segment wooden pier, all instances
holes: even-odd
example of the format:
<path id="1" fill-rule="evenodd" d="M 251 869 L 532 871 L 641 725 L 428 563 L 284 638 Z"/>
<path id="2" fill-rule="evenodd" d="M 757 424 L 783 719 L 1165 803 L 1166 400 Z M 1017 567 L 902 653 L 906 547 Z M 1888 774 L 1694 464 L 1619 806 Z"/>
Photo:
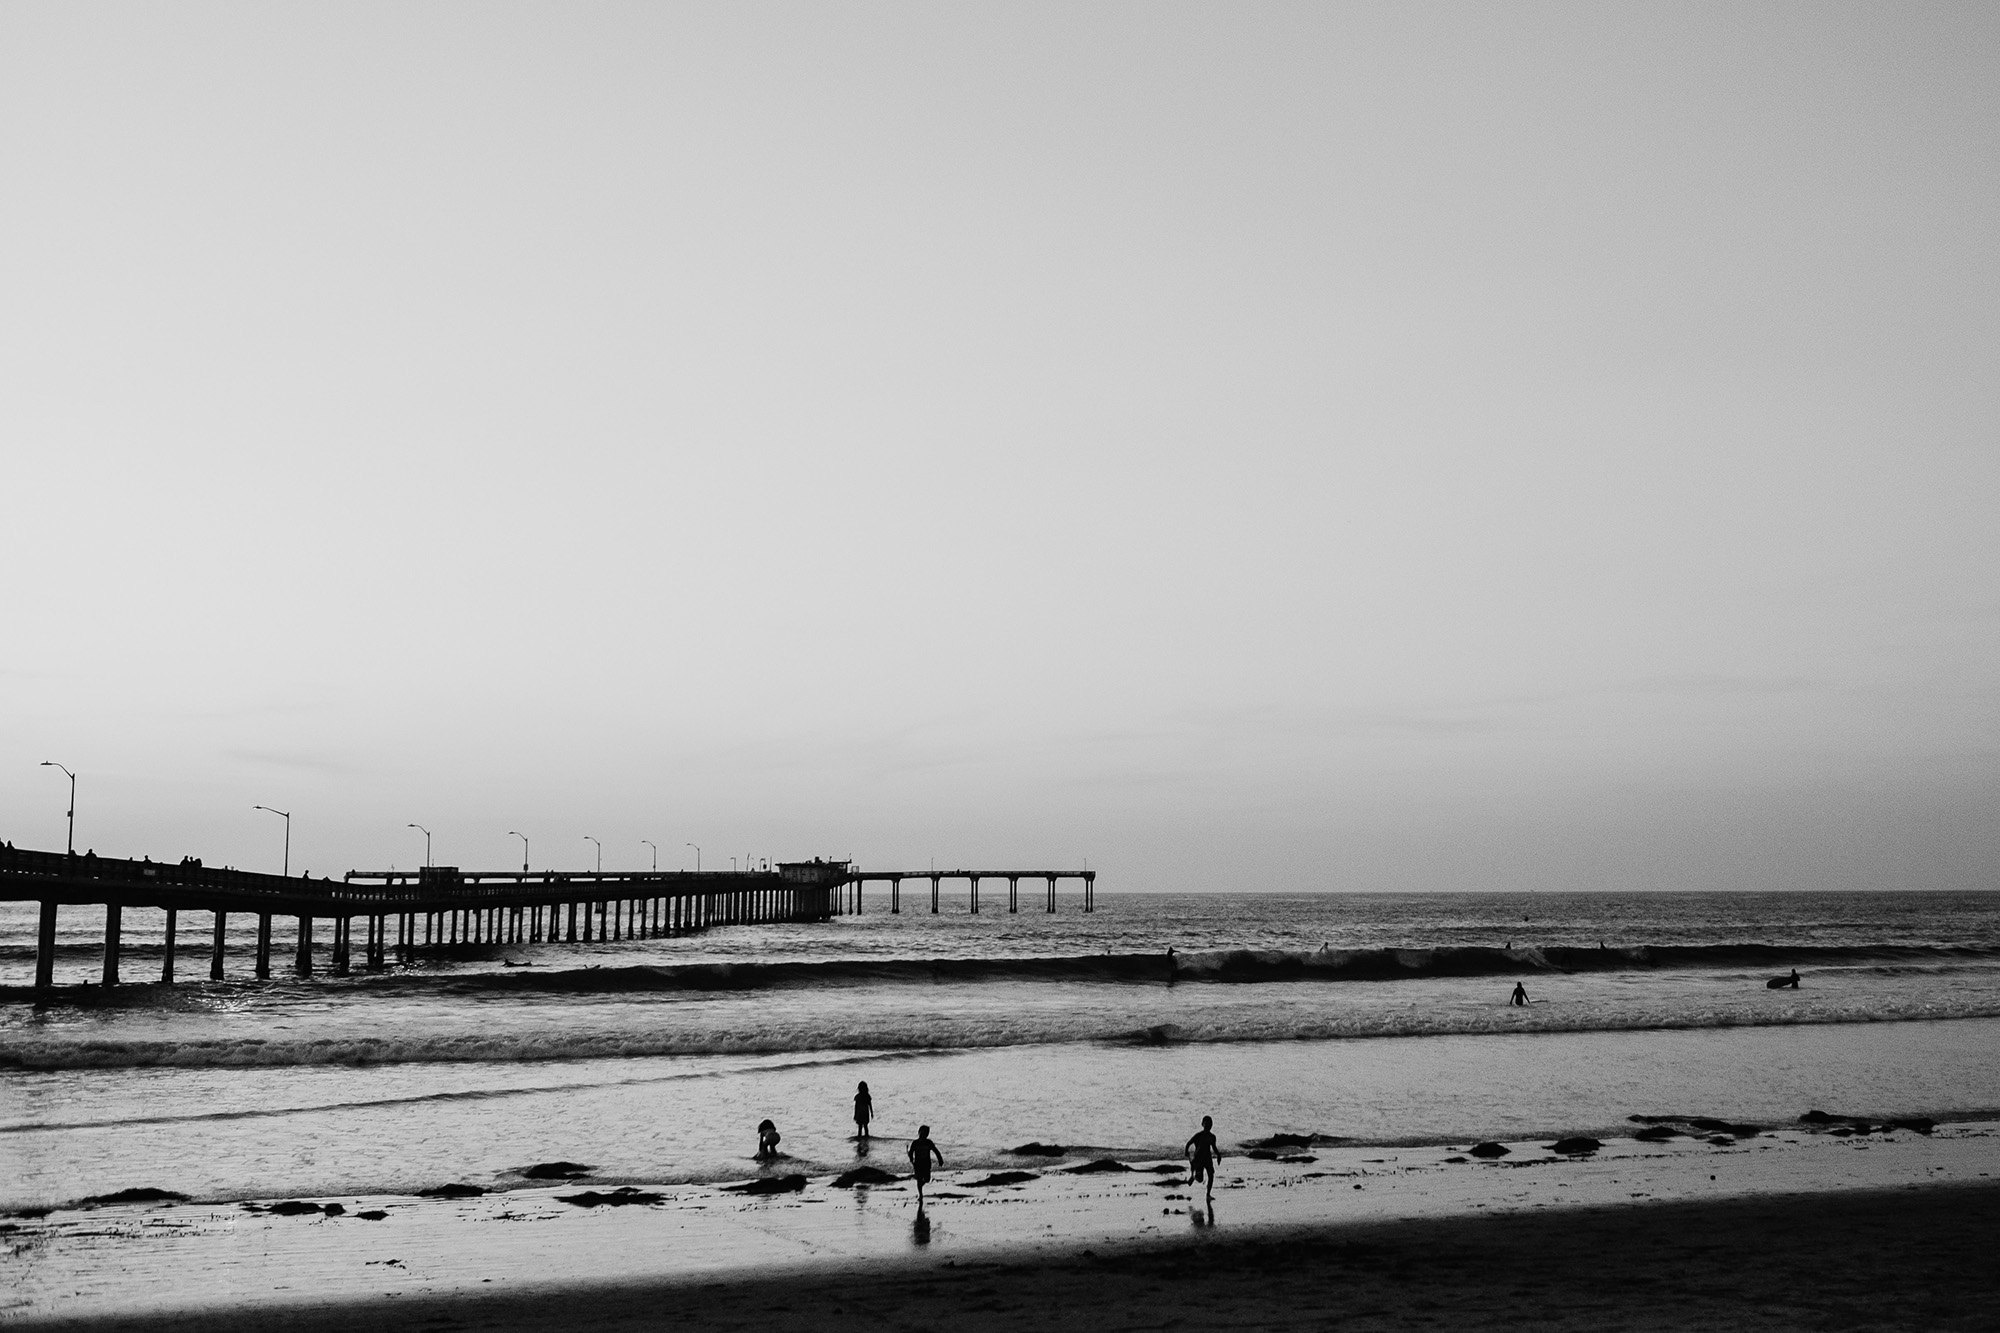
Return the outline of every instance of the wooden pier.
<path id="1" fill-rule="evenodd" d="M 255 977 L 270 978 L 274 917 L 294 922 L 292 969 L 301 977 L 313 973 L 315 928 L 327 929 L 334 976 L 352 973 L 352 926 L 363 922 L 362 966 L 371 972 L 414 959 L 419 950 L 538 943 L 587 943 L 663 937 L 728 925 L 818 921 L 861 912 L 866 883 L 887 883 L 893 913 L 900 913 L 903 880 L 929 881 L 931 913 L 939 913 L 942 882 L 967 880 L 972 914 L 979 914 L 981 881 L 1007 880 L 1009 912 L 1018 912 L 1021 880 L 1046 884 L 1046 911 L 1055 912 L 1058 881 L 1080 881 L 1085 912 L 1095 911 L 1094 870 L 860 871 L 843 861 L 783 862 L 768 870 L 689 872 L 473 872 L 451 867 L 348 873 L 340 879 L 276 876 L 236 870 L 0 847 L 0 901 L 40 901 L 35 987 L 53 986 L 58 911 L 62 907 L 102 906 L 104 915 L 103 985 L 120 983 L 122 913 L 126 907 L 157 908 L 166 914 L 162 983 L 173 982 L 179 913 L 199 910 L 212 914 L 209 980 L 223 980 L 229 916 L 255 917 Z"/>

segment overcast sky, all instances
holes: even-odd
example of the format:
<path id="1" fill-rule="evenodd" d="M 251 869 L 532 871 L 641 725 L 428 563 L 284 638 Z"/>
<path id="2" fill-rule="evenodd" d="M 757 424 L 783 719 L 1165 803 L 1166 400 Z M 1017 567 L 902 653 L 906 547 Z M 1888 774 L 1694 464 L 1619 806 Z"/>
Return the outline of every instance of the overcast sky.
<path id="1" fill-rule="evenodd" d="M 853 856 L 869 866 L 1091 864 L 1117 890 L 1994 887 L 2000 872 L 2000 9 L 1991 5 L 1009 4 L 5 5 L 0 36 L 0 838 L 60 849 L 67 789 L 45 758 L 79 769 L 78 849 L 277 869 L 282 828 L 255 803 L 294 811 L 293 870 L 419 864 L 429 824 L 440 863 L 505 868 L 528 833 L 535 866 L 646 866 L 746 856 Z"/>

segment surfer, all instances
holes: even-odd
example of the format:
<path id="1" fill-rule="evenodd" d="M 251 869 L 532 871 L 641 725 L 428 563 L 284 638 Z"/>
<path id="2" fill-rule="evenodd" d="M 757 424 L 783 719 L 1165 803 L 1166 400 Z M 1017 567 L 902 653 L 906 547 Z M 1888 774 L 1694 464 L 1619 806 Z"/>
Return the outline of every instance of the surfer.
<path id="1" fill-rule="evenodd" d="M 869 1126 L 872 1116 L 872 1099 L 867 1083 L 860 1080 L 854 1099 L 854 1118 L 857 1128 L 857 1139 L 864 1143 L 870 1138 Z"/>
<path id="2" fill-rule="evenodd" d="M 942 1154 L 930 1137 L 930 1126 L 920 1125 L 917 1136 L 908 1146 L 906 1155 L 911 1165 L 918 1190 L 920 1212 L 923 1205 L 923 1191 L 931 1176 L 933 1157 L 939 1167 L 944 1165 Z"/>
<path id="3" fill-rule="evenodd" d="M 1176 979 L 1177 971 L 1177 966 L 1174 946 L 1170 945 L 1166 953 L 1167 977 L 1170 984 Z"/>
<path id="4" fill-rule="evenodd" d="M 779 1155 L 778 1148 L 781 1138 L 773 1121 L 767 1118 L 761 1121 L 758 1126 L 758 1144 L 755 1156 L 758 1160 L 773 1160 Z"/>
<path id="5" fill-rule="evenodd" d="M 1790 975 L 1769 979 L 1766 984 L 1768 989 L 1779 989 L 1783 988 L 1800 989 L 1800 976 L 1795 968 L 1788 974 Z"/>
<path id="6" fill-rule="evenodd" d="M 1518 981 L 1511 995 L 1509 1003 L 1510 1007 L 1526 1007 L 1530 1003 L 1523 984 Z"/>
<path id="7" fill-rule="evenodd" d="M 1188 1140 L 1184 1147 L 1184 1157 L 1190 1162 L 1189 1185 L 1205 1180 L 1207 1193 L 1212 1196 L 1215 1174 L 1215 1167 L 1221 1156 L 1217 1139 L 1212 1130 L 1212 1116 L 1203 1116 L 1201 1129 Z"/>

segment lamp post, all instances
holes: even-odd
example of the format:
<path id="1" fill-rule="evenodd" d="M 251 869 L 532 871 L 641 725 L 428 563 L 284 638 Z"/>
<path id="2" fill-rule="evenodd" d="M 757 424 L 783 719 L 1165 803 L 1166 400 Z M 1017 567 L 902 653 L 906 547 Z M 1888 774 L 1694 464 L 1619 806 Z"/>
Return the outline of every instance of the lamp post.
<path id="1" fill-rule="evenodd" d="M 70 799 L 67 813 L 68 833 L 66 852 L 73 856 L 74 834 L 74 815 L 76 774 L 65 766 L 54 761 L 44 761 L 38 766 L 53 766 L 58 768 L 68 776 L 70 784 Z"/>
<path id="2" fill-rule="evenodd" d="M 697 854 L 697 873 L 701 868 L 701 848 L 697 845 L 690 842 L 683 845 L 693 848 Z"/>
<path id="3" fill-rule="evenodd" d="M 523 875 L 529 873 L 529 842 L 527 836 L 514 831 L 509 831 L 509 836 L 519 837 L 523 842 Z"/>
<path id="4" fill-rule="evenodd" d="M 252 808 L 280 815 L 285 820 L 284 865 L 283 874 L 288 877 L 289 871 L 289 829 L 291 813 L 262 805 L 257 805 Z"/>
<path id="5" fill-rule="evenodd" d="M 417 823 L 411 823 L 406 826 L 418 830 L 424 834 L 426 841 L 426 850 L 425 867 L 429 868 L 432 863 L 431 847 L 432 841 L 431 831 Z"/>
<path id="6" fill-rule="evenodd" d="M 602 855 L 601 842 L 597 839 L 588 835 L 584 835 L 584 840 L 591 841 L 596 847 L 596 873 L 601 875 L 602 871 Z"/>
<path id="7" fill-rule="evenodd" d="M 732 865 L 732 873 L 735 873 L 737 866 L 737 859 L 733 854 L 730 858 Z"/>
<path id="8" fill-rule="evenodd" d="M 652 870 L 657 872 L 658 868 L 658 850 L 657 845 L 650 840 L 641 839 L 642 843 L 652 849 Z"/>

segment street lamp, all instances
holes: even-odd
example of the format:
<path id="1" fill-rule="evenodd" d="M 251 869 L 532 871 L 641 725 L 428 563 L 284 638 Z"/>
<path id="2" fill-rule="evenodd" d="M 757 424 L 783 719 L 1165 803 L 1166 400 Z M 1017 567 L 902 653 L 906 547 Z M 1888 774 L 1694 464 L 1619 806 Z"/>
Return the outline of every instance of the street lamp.
<path id="1" fill-rule="evenodd" d="M 281 811 L 271 807 L 261 805 L 257 805 L 252 808 L 280 815 L 285 821 L 284 864 L 283 874 L 288 877 L 289 871 L 289 828 L 291 816 L 290 812 Z"/>
<path id="2" fill-rule="evenodd" d="M 411 823 L 406 826 L 423 832 L 426 839 L 426 852 L 425 867 L 429 868 L 432 863 L 431 846 L 432 836 L 430 830 L 416 823 Z"/>
<path id="3" fill-rule="evenodd" d="M 658 868 L 658 849 L 656 844 L 649 840 L 641 839 L 642 844 L 649 846 L 652 850 L 652 870 L 657 872 Z"/>
<path id="4" fill-rule="evenodd" d="M 509 836 L 515 836 L 521 838 L 523 842 L 523 875 L 527 874 L 529 870 L 529 844 L 527 836 L 514 831 L 509 831 Z"/>
<path id="5" fill-rule="evenodd" d="M 584 840 L 591 841 L 596 847 L 596 873 L 601 875 L 602 871 L 602 855 L 601 842 L 597 839 L 588 835 L 584 835 Z"/>
<path id="6" fill-rule="evenodd" d="M 70 801 L 67 813 L 68 825 L 68 840 L 66 850 L 68 854 L 73 855 L 74 833 L 74 814 L 76 774 L 63 765 L 52 761 L 43 761 L 39 766 L 56 766 L 68 776 L 70 783 Z"/>
<path id="7" fill-rule="evenodd" d="M 683 845 L 693 848 L 697 854 L 697 873 L 701 868 L 701 848 L 697 845 L 690 842 Z"/>

